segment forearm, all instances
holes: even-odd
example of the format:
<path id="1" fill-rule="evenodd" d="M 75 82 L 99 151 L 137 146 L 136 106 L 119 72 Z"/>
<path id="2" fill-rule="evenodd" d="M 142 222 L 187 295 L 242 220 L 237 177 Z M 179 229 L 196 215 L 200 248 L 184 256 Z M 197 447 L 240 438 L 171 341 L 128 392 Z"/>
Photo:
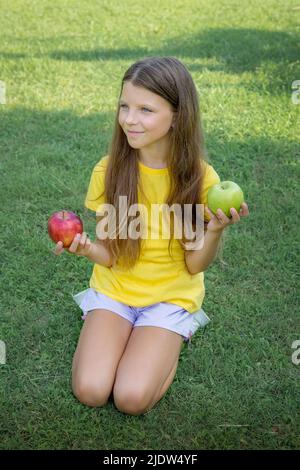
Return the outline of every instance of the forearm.
<path id="1" fill-rule="evenodd" d="M 111 267 L 112 265 L 112 257 L 110 253 L 104 245 L 98 240 L 96 242 L 92 242 L 88 253 L 86 256 L 89 260 L 97 264 L 99 264 L 107 267 Z"/>
<path id="2" fill-rule="evenodd" d="M 196 274 L 205 271 L 208 267 L 214 260 L 216 256 L 221 238 L 222 234 L 222 231 L 217 232 L 207 231 L 204 237 L 203 247 L 199 250 L 189 250 L 185 251 L 185 259 L 188 270 L 191 274 Z"/>

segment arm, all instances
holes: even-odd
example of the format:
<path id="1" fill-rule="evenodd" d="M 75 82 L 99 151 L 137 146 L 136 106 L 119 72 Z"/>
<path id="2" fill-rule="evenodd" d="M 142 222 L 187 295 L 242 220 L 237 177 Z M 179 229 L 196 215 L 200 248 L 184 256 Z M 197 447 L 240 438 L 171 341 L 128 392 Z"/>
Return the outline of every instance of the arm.
<path id="1" fill-rule="evenodd" d="M 91 243 L 90 247 L 86 255 L 85 256 L 91 261 L 97 264 L 99 264 L 107 267 L 111 267 L 112 265 L 112 257 L 110 253 L 107 249 L 103 244 L 101 240 L 97 239 L 96 241 Z"/>
<path id="2" fill-rule="evenodd" d="M 203 247 L 199 250 L 193 250 L 185 251 L 185 260 L 188 270 L 192 274 L 196 274 L 205 271 L 208 267 L 214 260 L 218 250 L 219 244 L 221 238 L 222 232 L 213 232 L 207 230 L 204 239 Z"/>
<path id="3" fill-rule="evenodd" d="M 77 234 L 74 238 L 72 243 L 67 250 L 71 253 L 75 254 L 78 256 L 84 256 L 91 261 L 98 264 L 108 267 L 112 267 L 112 256 L 110 252 L 104 245 L 102 241 L 98 239 L 94 242 L 90 240 L 85 232 L 81 234 Z M 56 245 L 54 252 L 54 254 L 59 255 L 64 251 L 63 245 L 60 240 Z"/>
<path id="4" fill-rule="evenodd" d="M 237 223 L 240 219 L 240 217 L 248 216 L 249 212 L 247 204 L 243 203 L 239 212 L 239 213 L 233 208 L 230 209 L 232 217 L 228 218 L 219 208 L 215 216 L 207 207 L 206 211 L 210 218 L 204 238 L 204 242 L 202 248 L 199 250 L 185 251 L 185 259 L 188 271 L 192 274 L 196 274 L 205 271 L 214 260 L 217 253 L 223 230 L 230 225 Z"/>

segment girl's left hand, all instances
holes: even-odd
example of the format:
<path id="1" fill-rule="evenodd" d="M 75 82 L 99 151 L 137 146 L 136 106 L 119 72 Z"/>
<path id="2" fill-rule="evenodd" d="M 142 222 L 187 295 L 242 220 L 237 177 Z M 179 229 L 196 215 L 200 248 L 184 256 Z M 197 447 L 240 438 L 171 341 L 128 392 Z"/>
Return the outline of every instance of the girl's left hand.
<path id="1" fill-rule="evenodd" d="M 230 209 L 231 214 L 231 218 L 227 217 L 221 209 L 218 209 L 216 215 L 212 213 L 212 211 L 207 207 L 205 208 L 206 212 L 210 217 L 210 220 L 207 225 L 207 231 L 214 232 L 220 232 L 228 226 L 239 222 L 241 217 L 245 217 L 249 215 L 249 210 L 247 204 L 243 201 L 239 212 L 233 208 Z"/>

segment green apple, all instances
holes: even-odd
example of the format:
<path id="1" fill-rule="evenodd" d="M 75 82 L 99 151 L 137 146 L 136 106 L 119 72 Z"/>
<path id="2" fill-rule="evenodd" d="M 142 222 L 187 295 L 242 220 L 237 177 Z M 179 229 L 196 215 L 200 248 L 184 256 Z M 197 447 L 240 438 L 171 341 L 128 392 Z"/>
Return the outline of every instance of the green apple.
<path id="1" fill-rule="evenodd" d="M 209 188 L 207 198 L 207 204 L 210 210 L 216 215 L 218 208 L 222 210 L 227 217 L 231 217 L 230 208 L 235 208 L 239 212 L 241 205 L 244 201 L 244 197 L 243 192 L 239 186 L 235 183 L 231 181 L 223 181 Z"/>

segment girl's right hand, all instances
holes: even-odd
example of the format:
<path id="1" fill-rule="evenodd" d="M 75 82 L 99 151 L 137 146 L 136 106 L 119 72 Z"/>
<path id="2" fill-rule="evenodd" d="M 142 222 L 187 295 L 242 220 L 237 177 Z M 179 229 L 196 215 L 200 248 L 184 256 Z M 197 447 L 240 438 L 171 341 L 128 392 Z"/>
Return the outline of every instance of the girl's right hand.
<path id="1" fill-rule="evenodd" d="M 65 250 L 78 256 L 86 256 L 88 255 L 91 248 L 92 243 L 88 236 L 84 231 L 82 234 L 77 234 L 74 238 L 71 245 L 67 248 L 63 248 L 63 242 L 61 241 L 57 242 L 57 243 L 53 252 L 55 255 L 59 255 Z"/>

